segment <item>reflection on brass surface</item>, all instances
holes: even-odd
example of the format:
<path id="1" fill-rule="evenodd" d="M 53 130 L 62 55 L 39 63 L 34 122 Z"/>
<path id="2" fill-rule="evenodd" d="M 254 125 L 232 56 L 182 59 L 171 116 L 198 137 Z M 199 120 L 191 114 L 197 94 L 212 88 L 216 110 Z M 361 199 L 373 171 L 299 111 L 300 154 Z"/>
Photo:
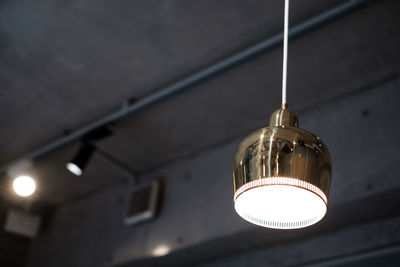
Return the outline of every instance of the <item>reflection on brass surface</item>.
<path id="1" fill-rule="evenodd" d="M 296 114 L 287 108 L 287 104 L 283 106 L 272 114 L 270 122 L 270 126 L 255 131 L 245 138 L 238 147 L 234 157 L 233 166 L 233 174 L 234 192 L 247 183 L 260 179 L 270 177 L 290 177 L 302 180 L 316 186 L 320 189 L 328 196 L 331 179 L 331 161 L 328 149 L 318 137 L 311 133 L 298 127 L 298 119 Z"/>

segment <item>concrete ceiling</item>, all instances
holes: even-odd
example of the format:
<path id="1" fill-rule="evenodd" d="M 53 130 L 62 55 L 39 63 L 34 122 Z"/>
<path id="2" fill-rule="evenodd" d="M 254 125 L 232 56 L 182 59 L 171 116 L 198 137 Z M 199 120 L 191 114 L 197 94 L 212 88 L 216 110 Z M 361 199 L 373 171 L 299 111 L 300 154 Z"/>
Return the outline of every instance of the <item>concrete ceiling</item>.
<path id="1" fill-rule="evenodd" d="M 44 1 L 39 4 L 28 1 L 2 1 L 0 8 L 0 53 L 1 115 L 2 126 L 8 131 L 2 131 L 0 136 L 2 151 L 0 155 L 0 162 L 14 159 L 18 156 L 61 135 L 66 131 L 75 129 L 121 106 L 124 101 L 130 98 L 139 98 L 185 75 L 261 38 L 281 30 L 282 10 L 279 1 L 202 1 L 198 2 L 176 1 L 61 1 Z M 293 3 L 293 22 L 297 21 L 331 7 L 336 1 L 313 2 L 300 0 Z"/>
<path id="2" fill-rule="evenodd" d="M 0 6 L 0 117 L 3 129 L 0 133 L 0 163 L 4 164 L 50 141 L 120 108 L 124 101 L 133 98 L 137 99 L 258 41 L 281 31 L 282 27 L 282 1 L 111 1 L 52 1 L 44 0 L 40 3 L 29 1 L 1 1 Z M 269 115 L 280 104 L 281 50 L 275 49 L 221 74 L 137 115 L 117 124 L 114 135 L 98 143 L 99 147 L 138 175 L 143 174 L 177 159 L 191 155 L 244 134 L 268 123 Z M 374 3 L 341 18 L 290 43 L 289 60 L 289 86 L 288 99 L 291 107 L 299 113 L 391 77 L 400 73 L 399 1 L 392 0 Z M 38 201 L 57 205 L 72 201 L 121 180 L 107 175 L 107 168 L 113 168 L 100 157 L 95 157 L 88 167 L 88 172 L 78 179 L 66 172 L 64 165 L 77 149 L 76 145 L 46 155 L 35 164 L 35 172 L 41 185 Z M 296 24 L 347 1 L 295 0 L 291 7 L 291 23 Z"/>

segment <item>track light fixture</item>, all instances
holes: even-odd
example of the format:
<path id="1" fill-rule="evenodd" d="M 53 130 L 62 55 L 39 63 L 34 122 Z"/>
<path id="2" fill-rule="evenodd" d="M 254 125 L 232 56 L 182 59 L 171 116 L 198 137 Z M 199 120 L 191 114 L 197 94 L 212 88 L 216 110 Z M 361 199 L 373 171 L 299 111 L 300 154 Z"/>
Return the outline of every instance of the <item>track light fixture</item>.
<path id="1" fill-rule="evenodd" d="M 241 142 L 234 156 L 233 167 L 234 201 L 235 210 L 243 218 L 251 223 L 265 227 L 283 229 L 292 229 L 305 227 L 320 221 L 324 216 L 327 210 L 328 196 L 331 179 L 331 159 L 327 148 L 320 139 L 313 134 L 298 127 L 298 119 L 296 114 L 288 108 L 286 101 L 287 57 L 288 27 L 289 0 L 285 0 L 284 46 L 282 92 L 282 106 L 272 114 L 269 127 L 262 128 L 252 133 Z"/>
<path id="2" fill-rule="evenodd" d="M 91 144 L 88 143 L 84 144 L 80 147 L 78 152 L 73 159 L 66 164 L 66 168 L 72 173 L 77 176 L 78 176 L 82 175 L 84 170 L 92 156 L 95 150 L 95 147 Z"/>
<path id="3" fill-rule="evenodd" d="M 78 152 L 73 159 L 66 164 L 66 168 L 72 173 L 77 176 L 82 175 L 84 170 L 92 156 L 95 150 L 94 143 L 110 136 L 113 134 L 113 125 L 109 124 L 109 125 L 102 126 L 91 131 L 84 135 L 81 140 L 82 144 Z"/>

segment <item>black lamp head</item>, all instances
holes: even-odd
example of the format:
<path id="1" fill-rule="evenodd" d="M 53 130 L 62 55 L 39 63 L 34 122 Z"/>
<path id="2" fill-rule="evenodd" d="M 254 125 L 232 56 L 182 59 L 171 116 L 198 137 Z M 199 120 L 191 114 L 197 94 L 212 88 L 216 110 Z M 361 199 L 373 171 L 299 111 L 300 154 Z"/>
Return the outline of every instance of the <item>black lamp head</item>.
<path id="1" fill-rule="evenodd" d="M 77 176 L 78 176 L 82 175 L 84 170 L 92 156 L 95 150 L 94 146 L 88 143 L 86 143 L 81 146 L 78 152 L 73 159 L 66 164 L 66 168 L 72 173 Z"/>

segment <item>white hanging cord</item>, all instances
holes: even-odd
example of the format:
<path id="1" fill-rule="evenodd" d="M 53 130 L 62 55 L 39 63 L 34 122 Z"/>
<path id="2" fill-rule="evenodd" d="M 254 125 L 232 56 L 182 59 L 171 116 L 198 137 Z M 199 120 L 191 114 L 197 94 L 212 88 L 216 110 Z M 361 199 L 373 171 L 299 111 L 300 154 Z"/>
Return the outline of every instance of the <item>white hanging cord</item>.
<path id="1" fill-rule="evenodd" d="M 286 99 L 287 75 L 287 67 L 288 47 L 288 38 L 289 18 L 289 0 L 285 0 L 284 24 L 284 37 L 283 58 L 283 66 L 282 87 L 282 104 L 286 104 L 287 103 Z"/>

